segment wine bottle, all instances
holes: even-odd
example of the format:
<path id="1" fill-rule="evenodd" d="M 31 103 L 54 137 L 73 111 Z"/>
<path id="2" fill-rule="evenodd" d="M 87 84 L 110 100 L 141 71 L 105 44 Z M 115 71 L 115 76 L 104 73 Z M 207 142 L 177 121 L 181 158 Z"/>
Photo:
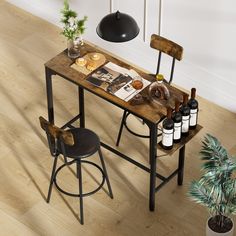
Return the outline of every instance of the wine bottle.
<path id="1" fill-rule="evenodd" d="M 189 95 L 185 94 L 183 96 L 183 103 L 180 109 L 182 116 L 182 134 L 183 136 L 187 136 L 189 133 L 189 125 L 190 113 L 190 109 L 188 105 L 188 96 Z"/>
<path id="2" fill-rule="evenodd" d="M 179 109 L 180 105 L 180 102 L 177 100 L 175 100 L 175 111 L 172 115 L 172 119 L 174 122 L 174 134 L 173 139 L 174 143 L 176 143 L 180 142 L 181 138 L 182 121 L 182 115 Z"/>
<path id="3" fill-rule="evenodd" d="M 191 97 L 189 101 L 188 100 L 188 105 L 190 109 L 190 124 L 189 128 L 191 129 L 195 129 L 197 125 L 198 113 L 198 102 L 195 98 L 196 94 L 196 88 L 192 88 L 191 91 Z"/>
<path id="4" fill-rule="evenodd" d="M 172 110 L 169 106 L 167 109 L 167 118 L 163 121 L 162 138 L 162 145 L 164 149 L 171 149 L 173 146 L 173 140 L 174 126 L 174 122 L 171 117 L 172 115 Z"/>

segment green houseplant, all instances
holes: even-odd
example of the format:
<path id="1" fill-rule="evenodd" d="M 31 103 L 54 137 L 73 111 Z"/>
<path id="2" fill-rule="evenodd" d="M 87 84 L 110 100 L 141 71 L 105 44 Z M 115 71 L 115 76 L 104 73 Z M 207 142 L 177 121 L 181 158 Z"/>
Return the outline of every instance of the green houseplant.
<path id="1" fill-rule="evenodd" d="M 69 5 L 68 0 L 64 0 L 64 7 L 61 11 L 62 18 L 61 19 L 61 23 L 63 23 L 63 29 L 62 34 L 67 38 L 68 50 L 68 56 L 72 58 L 75 58 L 79 56 L 79 53 L 80 45 L 83 44 L 82 34 L 84 33 L 85 29 L 85 23 L 87 20 L 87 16 L 84 16 L 83 19 L 78 19 L 78 15 L 75 11 L 71 10 Z"/>
<path id="2" fill-rule="evenodd" d="M 233 236 L 234 225 L 232 219 L 228 218 L 233 214 L 236 214 L 236 163 L 232 156 L 231 157 L 226 150 L 217 139 L 209 134 L 207 134 L 204 139 L 202 143 L 202 148 L 200 152 L 201 158 L 204 162 L 202 168 L 203 173 L 200 179 L 192 181 L 188 192 L 191 199 L 198 203 L 207 207 L 211 216 L 207 223 L 206 235 L 228 235 Z"/>

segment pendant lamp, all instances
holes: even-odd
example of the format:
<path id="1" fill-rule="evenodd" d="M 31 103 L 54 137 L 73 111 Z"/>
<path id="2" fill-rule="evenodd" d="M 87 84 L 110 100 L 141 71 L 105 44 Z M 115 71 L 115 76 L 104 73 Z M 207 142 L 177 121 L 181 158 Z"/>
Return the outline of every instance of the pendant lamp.
<path id="1" fill-rule="evenodd" d="M 117 11 L 117 12 L 106 15 L 101 21 L 98 25 L 96 30 L 99 37 L 107 41 L 114 42 L 125 42 L 131 40 L 136 37 L 139 33 L 139 28 L 136 22 L 130 15 Z"/>

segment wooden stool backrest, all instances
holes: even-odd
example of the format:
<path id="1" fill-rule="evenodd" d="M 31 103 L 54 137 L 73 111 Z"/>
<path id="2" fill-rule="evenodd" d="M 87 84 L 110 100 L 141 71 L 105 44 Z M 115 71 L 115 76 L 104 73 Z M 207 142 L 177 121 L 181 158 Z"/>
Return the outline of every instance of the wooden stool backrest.
<path id="1" fill-rule="evenodd" d="M 70 146 L 73 146 L 74 144 L 74 139 L 73 134 L 69 131 L 61 129 L 47 121 L 46 119 L 41 116 L 40 115 L 39 119 L 41 127 L 47 134 L 56 140 L 56 139 L 60 139 L 61 140 L 66 144 Z"/>
<path id="2" fill-rule="evenodd" d="M 182 47 L 176 43 L 161 36 L 154 34 L 151 37 L 150 46 L 151 48 L 156 49 L 180 61 L 182 59 L 183 51 L 183 47 Z"/>
<path id="3" fill-rule="evenodd" d="M 180 61 L 182 59 L 183 51 L 183 47 L 182 47 L 174 42 L 161 36 L 154 34 L 151 36 L 150 47 L 159 51 L 159 54 L 157 64 L 156 75 L 159 74 L 160 68 L 161 58 L 162 53 L 164 53 L 172 57 L 172 63 L 170 73 L 170 77 L 168 83 L 171 84 L 173 77 L 175 65 L 175 61 L 176 59 Z"/>

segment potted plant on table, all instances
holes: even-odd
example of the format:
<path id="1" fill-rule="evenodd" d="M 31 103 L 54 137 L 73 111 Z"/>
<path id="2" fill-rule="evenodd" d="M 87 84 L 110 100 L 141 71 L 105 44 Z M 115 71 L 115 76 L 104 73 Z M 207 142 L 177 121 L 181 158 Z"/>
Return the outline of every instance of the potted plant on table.
<path id="1" fill-rule="evenodd" d="M 233 236 L 234 227 L 234 223 L 230 217 L 231 214 L 236 214 L 236 163 L 226 150 L 217 139 L 209 134 L 207 134 L 203 142 L 202 148 L 200 152 L 201 158 L 204 162 L 202 168 L 203 174 L 199 180 L 195 180 L 191 183 L 189 191 L 189 196 L 196 202 L 207 207 L 211 216 L 207 221 L 206 232 L 206 236 Z"/>
<path id="2" fill-rule="evenodd" d="M 87 16 L 84 16 L 83 19 L 78 19 L 78 14 L 74 11 L 70 9 L 69 5 L 68 0 L 64 0 L 64 7 L 61 11 L 62 16 L 61 21 L 64 24 L 62 34 L 67 38 L 68 56 L 71 58 L 75 58 L 79 56 L 80 54 L 80 47 L 83 43 L 82 34 L 84 33 L 85 29 L 85 23 L 87 20 Z"/>

